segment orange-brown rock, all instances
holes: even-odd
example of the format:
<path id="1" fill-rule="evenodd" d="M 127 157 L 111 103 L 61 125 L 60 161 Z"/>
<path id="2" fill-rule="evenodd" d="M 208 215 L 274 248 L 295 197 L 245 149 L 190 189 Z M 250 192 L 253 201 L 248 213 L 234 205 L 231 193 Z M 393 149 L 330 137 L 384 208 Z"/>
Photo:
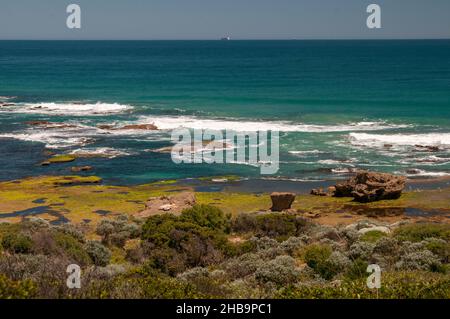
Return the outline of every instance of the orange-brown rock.
<path id="1" fill-rule="evenodd" d="M 275 192 L 270 195 L 271 196 L 272 204 L 271 210 L 273 211 L 280 212 L 284 210 L 290 209 L 295 199 L 296 195 L 292 193 L 285 193 Z"/>

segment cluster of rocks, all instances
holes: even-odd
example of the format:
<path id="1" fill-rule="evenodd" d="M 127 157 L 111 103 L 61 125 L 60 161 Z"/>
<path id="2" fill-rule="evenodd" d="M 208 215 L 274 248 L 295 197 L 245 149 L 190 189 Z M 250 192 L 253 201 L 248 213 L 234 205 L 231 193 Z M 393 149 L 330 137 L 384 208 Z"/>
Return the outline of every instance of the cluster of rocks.
<path id="1" fill-rule="evenodd" d="M 334 196 L 339 197 L 352 197 L 359 202 L 370 202 L 389 199 L 398 199 L 405 187 L 406 181 L 406 177 L 384 173 L 361 171 L 353 177 L 346 181 L 335 186 Z"/>

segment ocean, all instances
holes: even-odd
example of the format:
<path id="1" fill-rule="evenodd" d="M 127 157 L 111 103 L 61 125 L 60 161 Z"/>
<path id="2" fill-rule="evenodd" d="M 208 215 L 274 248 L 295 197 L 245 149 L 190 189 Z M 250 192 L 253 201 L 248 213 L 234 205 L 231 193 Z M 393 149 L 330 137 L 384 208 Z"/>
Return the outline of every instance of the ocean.
<path id="1" fill-rule="evenodd" d="M 237 175 L 250 180 L 327 181 L 345 178 L 357 168 L 403 174 L 415 179 L 450 176 L 450 40 L 392 41 L 0 41 L 0 101 L 7 104 L 0 107 L 0 180 L 8 180 L 30 176 L 56 174 L 69 174 L 72 166 L 92 165 L 94 174 L 113 184 L 140 184 L 159 180 L 192 178 L 208 176 Z M 274 176 L 261 176 L 259 167 L 245 164 L 175 164 L 168 153 L 154 151 L 171 145 L 170 132 L 177 127 L 219 129 L 241 131 L 280 130 L 280 169 Z M 39 165 L 49 157 L 48 151 L 58 154 L 75 153 L 90 153 L 104 156 L 80 158 L 74 163 L 45 166 Z M 154 123 L 160 131 L 100 129 L 101 125 L 123 126 Z M 49 121 L 50 125 L 27 125 L 27 121 Z"/>

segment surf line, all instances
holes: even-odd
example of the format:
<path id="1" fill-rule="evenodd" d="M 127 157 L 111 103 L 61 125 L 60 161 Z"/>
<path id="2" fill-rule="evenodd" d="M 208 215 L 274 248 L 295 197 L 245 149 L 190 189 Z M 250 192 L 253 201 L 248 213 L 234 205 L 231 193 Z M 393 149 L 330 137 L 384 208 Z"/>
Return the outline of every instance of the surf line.
<path id="1" fill-rule="evenodd" d="M 190 130 L 186 128 L 172 130 L 171 139 L 174 145 L 171 150 L 172 161 L 176 164 L 199 164 L 203 163 L 210 164 L 245 164 L 259 167 L 262 175 L 269 175 L 277 173 L 279 169 L 279 131 L 264 131 L 238 132 L 227 130 L 221 130 L 199 129 Z"/>

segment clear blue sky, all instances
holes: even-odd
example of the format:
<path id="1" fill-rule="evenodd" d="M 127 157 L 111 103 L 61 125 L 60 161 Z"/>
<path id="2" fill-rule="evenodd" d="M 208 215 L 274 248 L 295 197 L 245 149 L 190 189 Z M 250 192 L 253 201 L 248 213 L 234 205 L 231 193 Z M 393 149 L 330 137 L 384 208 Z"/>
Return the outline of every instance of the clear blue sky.
<path id="1" fill-rule="evenodd" d="M 216 39 L 228 34 L 234 39 L 320 39 L 365 38 L 369 39 L 388 38 L 450 38 L 450 0 L 260 0 L 68 0 L 0 0 L 0 39 Z M 80 4 L 82 11 L 82 30 L 70 30 L 66 28 L 66 6 L 72 3 Z M 372 3 L 378 3 L 382 9 L 382 30 L 369 30 L 366 26 L 366 6 Z"/>

